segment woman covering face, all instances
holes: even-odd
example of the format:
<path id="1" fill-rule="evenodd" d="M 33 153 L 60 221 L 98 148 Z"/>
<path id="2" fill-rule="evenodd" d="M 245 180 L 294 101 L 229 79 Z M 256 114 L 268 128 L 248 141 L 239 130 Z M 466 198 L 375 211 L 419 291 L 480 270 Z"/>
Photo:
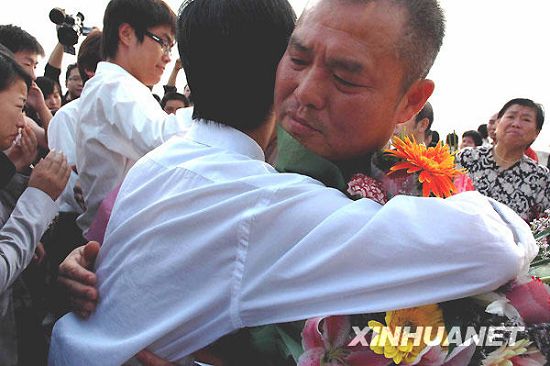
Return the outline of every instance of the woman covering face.
<path id="1" fill-rule="evenodd" d="M 19 129 L 25 126 L 23 111 L 27 96 L 28 89 L 31 84 L 31 78 L 15 61 L 9 51 L 4 48 L 0 48 L 0 149 L 3 150 L 9 148 L 19 133 Z"/>

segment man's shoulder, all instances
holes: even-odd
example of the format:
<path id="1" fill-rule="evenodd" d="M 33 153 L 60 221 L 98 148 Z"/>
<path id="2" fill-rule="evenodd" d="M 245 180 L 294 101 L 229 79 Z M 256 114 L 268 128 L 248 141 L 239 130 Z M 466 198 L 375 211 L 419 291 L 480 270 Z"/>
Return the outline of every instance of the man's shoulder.
<path id="1" fill-rule="evenodd" d="M 315 190 L 326 187 L 318 181 L 307 176 L 294 173 L 279 173 L 269 164 L 264 161 L 253 159 L 238 153 L 222 149 L 205 146 L 191 140 L 181 135 L 177 135 L 147 154 L 137 162 L 130 172 L 138 171 L 140 175 L 149 175 L 152 170 L 161 171 L 168 175 L 180 175 L 193 176 L 197 179 L 203 179 L 211 184 L 241 186 L 245 189 L 249 189 L 269 191 L 277 191 L 290 189 Z"/>
<path id="2" fill-rule="evenodd" d="M 78 118 L 78 114 L 80 102 L 80 98 L 75 100 L 71 101 L 60 108 L 55 114 L 52 118 L 50 125 L 54 122 L 60 120 L 67 120 L 75 123 Z"/>

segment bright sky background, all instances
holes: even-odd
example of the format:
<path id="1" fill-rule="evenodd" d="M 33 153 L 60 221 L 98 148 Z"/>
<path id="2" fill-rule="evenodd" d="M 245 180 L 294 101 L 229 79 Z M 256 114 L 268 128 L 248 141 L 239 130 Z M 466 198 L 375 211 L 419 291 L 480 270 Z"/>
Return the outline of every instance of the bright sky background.
<path id="1" fill-rule="evenodd" d="M 550 71 L 548 65 L 550 50 L 550 23 L 548 19 L 550 12 L 550 0 L 439 0 L 447 17 L 447 34 L 441 51 L 429 76 L 436 84 L 436 89 L 430 101 L 434 107 L 435 115 L 434 128 L 442 135 L 454 130 L 459 134 L 469 129 L 476 129 L 479 124 L 484 123 L 508 100 L 517 97 L 527 97 L 545 105 L 550 120 Z M 0 15 L 0 24 L 12 23 L 20 26 L 35 36 L 46 50 L 46 58 L 57 42 L 54 24 L 49 21 L 48 15 L 51 8 L 56 7 L 65 8 L 69 13 L 82 12 L 85 16 L 84 25 L 101 27 L 104 8 L 109 0 L 16 0 L 3 3 Z M 546 121 L 545 125 L 533 147 L 537 150 L 550 151 L 550 122 Z M 290 0 L 299 14 L 308 0 Z M 185 75 L 181 71 L 176 84 L 181 91 L 185 84 Z M 75 61 L 75 57 L 65 53 L 63 67 Z M 182 0 L 166 0 L 176 12 Z M 41 74 L 46 60 L 42 60 L 37 73 Z M 171 69 L 169 66 L 160 85 L 167 79 Z M 154 90 L 162 95 L 160 87 Z"/>

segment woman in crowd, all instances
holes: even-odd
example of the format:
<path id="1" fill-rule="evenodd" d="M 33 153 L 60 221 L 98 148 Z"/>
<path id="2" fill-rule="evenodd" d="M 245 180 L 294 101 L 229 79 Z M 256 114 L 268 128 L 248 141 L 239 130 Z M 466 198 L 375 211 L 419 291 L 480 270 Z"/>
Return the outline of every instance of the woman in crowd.
<path id="1" fill-rule="evenodd" d="M 544 113 L 541 106 L 529 99 L 517 98 L 506 103 L 499 112 L 496 130 L 496 144 L 492 147 L 482 147 L 463 150 L 457 156 L 458 163 L 467 170 L 474 183 L 476 190 L 505 204 L 512 208 L 526 221 L 530 221 L 538 216 L 545 210 L 550 208 L 550 174 L 548 169 L 525 156 L 525 151 L 535 140 L 542 128 L 544 121 Z"/>
<path id="2" fill-rule="evenodd" d="M 483 139 L 481 135 L 478 131 L 472 130 L 470 130 L 463 133 L 462 138 L 460 145 L 460 149 L 462 149 L 468 147 L 477 147 L 482 145 L 483 141 Z"/>
<path id="3" fill-rule="evenodd" d="M 0 365 L 18 365 L 18 337 L 11 291 L 11 286 L 32 259 L 41 236 L 57 212 L 56 200 L 64 188 L 69 176 L 70 169 L 63 154 L 52 152 L 37 164 L 29 178 L 27 187 L 18 198 L 14 208 L 0 200 L 0 343 L 1 347 L 0 358 Z M 16 168 L 12 160 L 16 160 L 18 154 L 23 154 L 28 144 L 23 109 L 32 80 L 30 76 L 22 69 L 12 57 L 12 53 L 0 47 L 0 151 L 8 149 L 12 151 L 8 156 L 0 152 L 0 175 L 9 177 L 2 182 L 6 184 L 10 177 L 14 175 Z"/>
<path id="4" fill-rule="evenodd" d="M 52 152 L 35 167 L 29 179 L 28 187 L 18 200 L 14 210 L 10 213 L 10 209 L 0 202 L 0 296 L 30 261 L 40 237 L 57 212 L 57 207 L 54 202 L 64 188 L 70 172 L 70 168 L 61 153 Z M 14 144 L 19 145 L 24 142 L 19 141 L 22 131 L 25 127 L 25 122 L 22 111 L 26 100 L 28 89 L 31 84 L 31 78 L 12 58 L 8 53 L 0 49 L 0 150 L 6 150 Z M 15 169 L 12 160 L 2 153 L 0 172 L 3 175 L 13 175 Z"/>
<path id="5" fill-rule="evenodd" d="M 36 83 L 41 90 L 43 94 L 46 105 L 52 114 L 53 114 L 61 107 L 62 103 L 62 95 L 59 84 L 53 80 L 47 77 L 39 77 L 36 79 Z"/>

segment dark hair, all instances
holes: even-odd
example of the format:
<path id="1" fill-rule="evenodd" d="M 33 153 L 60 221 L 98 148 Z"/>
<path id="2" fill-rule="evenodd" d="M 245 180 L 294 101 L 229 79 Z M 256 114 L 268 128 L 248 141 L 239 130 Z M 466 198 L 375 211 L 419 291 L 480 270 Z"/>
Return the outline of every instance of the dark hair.
<path id="1" fill-rule="evenodd" d="M 431 103 L 427 102 L 426 103 L 419 113 L 416 115 L 415 119 L 415 123 L 418 123 L 425 118 L 429 120 L 426 130 L 427 132 L 431 130 L 431 127 L 433 123 L 434 117 L 433 107 L 432 107 Z"/>
<path id="2" fill-rule="evenodd" d="M 68 81 L 70 74 L 72 70 L 77 68 L 77 64 L 75 63 L 67 65 L 66 76 L 65 80 Z"/>
<path id="3" fill-rule="evenodd" d="M 462 136 L 462 138 L 466 137 L 470 137 L 474 140 L 475 146 L 481 146 L 483 142 L 481 134 L 478 131 L 474 130 L 469 130 L 465 132 L 464 132 Z"/>
<path id="4" fill-rule="evenodd" d="M 21 51 L 28 51 L 32 52 L 41 56 L 45 55 L 43 47 L 40 44 L 36 39 L 36 38 L 21 28 L 17 26 L 9 24 L 10 25 L 0 25 L 0 44 L 2 44 L 7 48 L 14 54 Z"/>
<path id="5" fill-rule="evenodd" d="M 439 141 L 440 139 L 439 133 L 435 130 L 430 132 L 431 133 L 432 139 L 429 145 L 429 147 L 435 147 Z"/>
<path id="6" fill-rule="evenodd" d="M 12 52 L 4 46 L 0 45 L 0 92 L 8 88 L 15 82 L 18 80 L 23 80 L 29 89 L 32 83 L 32 79 L 30 75 L 17 63 Z"/>
<path id="7" fill-rule="evenodd" d="M 210 120 L 222 123 L 244 131 L 253 129 L 261 125 L 272 112 L 276 69 L 285 50 L 294 27 L 296 17 L 292 7 L 287 0 L 233 0 L 229 1 L 213 0 L 196 0 L 191 2 L 186 1 L 180 9 L 177 39 L 182 64 L 193 96 L 194 108 L 193 118 Z"/>
<path id="8" fill-rule="evenodd" d="M 477 130 L 478 132 L 482 137 L 484 139 L 488 138 L 488 133 L 487 124 L 482 124 L 478 126 Z"/>
<path id="9" fill-rule="evenodd" d="M 537 130 L 540 131 L 543 127 L 545 116 L 544 111 L 542 105 L 531 100 L 526 98 L 516 98 L 507 102 L 501 109 L 498 114 L 499 120 L 511 106 L 515 105 L 519 105 L 527 107 L 533 109 L 536 113 L 536 118 Z"/>
<path id="10" fill-rule="evenodd" d="M 442 10 L 437 0 L 391 0 L 407 9 L 409 18 L 402 36 L 399 41 L 398 47 L 400 56 L 406 65 L 406 69 L 405 78 L 402 83 L 406 89 L 416 80 L 427 76 L 442 45 L 445 32 L 445 18 Z"/>
<path id="11" fill-rule="evenodd" d="M 57 86 L 59 94 L 61 95 L 61 89 L 57 83 L 57 82 L 47 77 L 42 76 L 37 78 L 35 81 L 38 86 L 42 92 L 45 98 L 54 93 L 55 89 L 56 85 Z"/>
<path id="12" fill-rule="evenodd" d="M 107 6 L 104 14 L 103 25 L 102 54 L 105 59 L 114 58 L 118 50 L 119 36 L 118 34 L 120 25 L 127 23 L 133 28 L 139 41 L 143 42 L 144 36 L 144 32 L 149 28 L 160 25 L 166 25 L 170 26 L 173 33 L 175 33 L 176 15 L 164 1 L 160 0 L 111 0 Z"/>
<path id="13" fill-rule="evenodd" d="M 85 71 L 91 71 L 95 72 L 98 64 L 102 60 L 101 51 L 101 44 L 102 32 L 98 30 L 94 30 L 86 37 L 82 43 L 79 48 L 77 59 L 77 64 L 79 71 L 83 83 L 84 85 L 89 78 Z"/>
<path id="14" fill-rule="evenodd" d="M 454 132 L 447 134 L 446 139 L 446 141 L 445 139 L 447 145 L 456 146 L 458 145 L 458 135 Z"/>
<path id="15" fill-rule="evenodd" d="M 165 106 L 168 101 L 173 100 L 179 100 L 183 102 L 185 107 L 189 107 L 189 102 L 187 98 L 182 94 L 175 92 L 169 92 L 165 94 L 160 102 L 161 107 L 164 109 Z"/>

